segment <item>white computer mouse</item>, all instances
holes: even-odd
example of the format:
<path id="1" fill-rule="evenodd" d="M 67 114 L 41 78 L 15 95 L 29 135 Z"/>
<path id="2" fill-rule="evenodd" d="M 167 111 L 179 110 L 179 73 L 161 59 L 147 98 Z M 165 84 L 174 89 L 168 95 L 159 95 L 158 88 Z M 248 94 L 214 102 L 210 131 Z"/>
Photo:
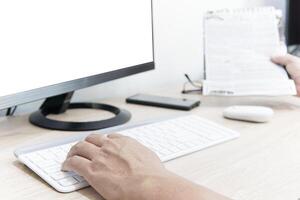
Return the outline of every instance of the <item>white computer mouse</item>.
<path id="1" fill-rule="evenodd" d="M 262 123 L 267 122 L 271 120 L 274 115 L 274 111 L 271 108 L 259 106 L 232 106 L 227 108 L 226 108 L 223 113 L 223 116 L 226 118 L 236 120 L 240 120 L 244 121 Z"/>

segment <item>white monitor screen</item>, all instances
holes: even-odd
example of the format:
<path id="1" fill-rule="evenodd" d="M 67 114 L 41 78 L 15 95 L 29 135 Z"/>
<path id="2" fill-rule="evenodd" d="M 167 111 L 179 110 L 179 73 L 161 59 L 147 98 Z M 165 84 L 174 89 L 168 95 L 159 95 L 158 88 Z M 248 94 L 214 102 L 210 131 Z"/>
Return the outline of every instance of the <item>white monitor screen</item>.
<path id="1" fill-rule="evenodd" d="M 0 0 L 0 67 L 1 71 L 0 86 L 0 97 L 72 80 L 99 74 L 153 61 L 153 54 L 151 0 L 27 0 Z"/>

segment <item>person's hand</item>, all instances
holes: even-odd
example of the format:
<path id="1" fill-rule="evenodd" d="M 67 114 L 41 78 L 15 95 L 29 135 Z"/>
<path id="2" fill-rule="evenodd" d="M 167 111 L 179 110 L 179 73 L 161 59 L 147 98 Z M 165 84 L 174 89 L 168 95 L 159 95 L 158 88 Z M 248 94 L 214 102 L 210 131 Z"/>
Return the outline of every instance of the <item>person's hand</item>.
<path id="1" fill-rule="evenodd" d="M 285 66 L 292 79 L 295 81 L 296 85 L 297 93 L 299 97 L 300 95 L 300 58 L 297 57 L 289 54 L 282 56 L 276 56 L 272 57 L 272 61 L 277 64 L 284 66 Z"/>
<path id="2" fill-rule="evenodd" d="M 84 177 L 94 189 L 106 199 L 111 200 L 181 200 L 185 199 L 194 200 L 229 200 L 224 197 L 188 181 L 166 170 L 157 156 L 151 151 L 133 139 L 115 134 L 106 136 L 102 135 L 90 135 L 84 141 L 79 143 L 72 147 L 62 167 L 63 171 L 73 171 Z"/>
<path id="3" fill-rule="evenodd" d="M 63 165 L 63 170 L 70 171 L 74 171 L 84 177 L 94 189 L 98 192 L 105 198 L 109 200 L 126 199 L 142 199 L 140 195 L 147 192 L 142 190 L 150 189 L 151 185 L 147 189 L 147 184 L 151 184 L 149 179 L 156 177 L 162 177 L 168 174 L 158 157 L 154 153 L 143 146 L 136 141 L 130 138 L 115 134 L 106 136 L 93 134 L 89 136 L 82 142 L 80 142 L 71 148 L 66 160 Z"/>

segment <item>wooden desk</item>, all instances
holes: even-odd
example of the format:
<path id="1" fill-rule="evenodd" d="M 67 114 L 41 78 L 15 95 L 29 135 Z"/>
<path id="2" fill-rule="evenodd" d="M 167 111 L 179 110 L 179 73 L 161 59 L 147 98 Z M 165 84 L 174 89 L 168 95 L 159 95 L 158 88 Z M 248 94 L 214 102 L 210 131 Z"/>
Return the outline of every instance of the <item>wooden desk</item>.
<path id="1" fill-rule="evenodd" d="M 171 161 L 165 164 L 167 168 L 180 175 L 236 200 L 297 200 L 300 196 L 300 98 L 293 97 L 281 98 L 228 98 L 202 97 L 194 95 L 189 98 L 201 99 L 202 105 L 192 113 L 206 118 L 238 131 L 242 134 L 237 140 L 213 147 L 176 160 Z M 17 161 L 13 154 L 14 149 L 21 146 L 69 136 L 77 134 L 44 130 L 33 126 L 28 123 L 28 116 L 18 116 L 7 119 L 0 119 L 0 199 L 11 200 L 52 200 L 56 199 L 69 200 L 95 200 L 100 198 L 92 188 L 88 188 L 68 194 L 61 194 L 55 191 L 24 166 Z M 236 104 L 248 104 L 270 106 L 275 110 L 276 114 L 272 121 L 266 124 L 256 124 L 226 120 L 222 118 L 222 112 L 225 107 Z M 164 116 L 171 116 L 179 111 L 125 104 L 123 98 L 103 101 L 131 110 L 133 117 L 131 123 Z M 76 113 L 67 113 L 64 118 L 88 119 L 104 113 L 84 111 Z"/>

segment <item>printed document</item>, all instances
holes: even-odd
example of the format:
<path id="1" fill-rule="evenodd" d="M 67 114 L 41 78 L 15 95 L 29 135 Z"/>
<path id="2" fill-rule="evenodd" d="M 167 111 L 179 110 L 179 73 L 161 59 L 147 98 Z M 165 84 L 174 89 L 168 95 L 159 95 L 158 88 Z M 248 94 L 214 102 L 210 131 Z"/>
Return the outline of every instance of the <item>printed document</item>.
<path id="1" fill-rule="evenodd" d="M 278 11 L 272 7 L 259 8 L 236 10 L 226 10 L 206 13 L 204 25 L 205 35 L 205 80 L 203 83 L 203 95 L 235 96 L 262 95 L 266 96 L 289 95 L 296 95 L 296 90 L 294 81 L 290 79 L 284 67 L 275 64 L 271 62 L 271 56 L 286 54 L 286 48 L 280 40 L 280 36 L 278 26 L 279 22 L 278 17 Z"/>

